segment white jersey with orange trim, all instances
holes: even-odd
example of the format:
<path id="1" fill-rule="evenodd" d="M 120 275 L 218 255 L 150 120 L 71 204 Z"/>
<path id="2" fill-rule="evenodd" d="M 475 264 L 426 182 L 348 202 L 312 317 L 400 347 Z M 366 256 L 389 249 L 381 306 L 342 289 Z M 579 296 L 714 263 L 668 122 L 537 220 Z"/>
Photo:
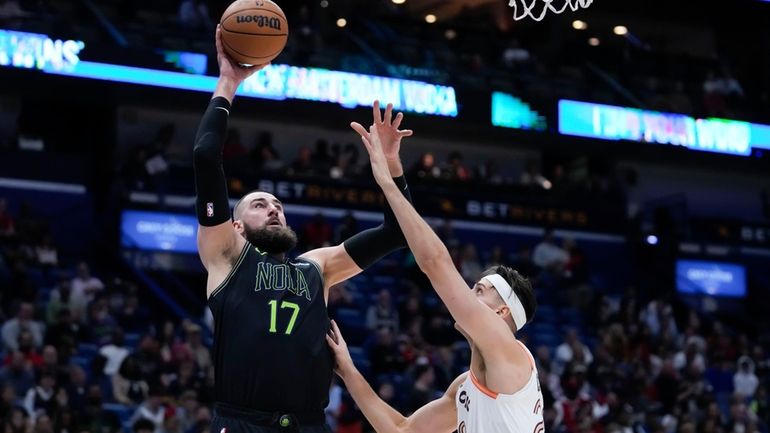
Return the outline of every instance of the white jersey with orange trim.
<path id="1" fill-rule="evenodd" d="M 514 394 L 501 394 L 493 392 L 482 385 L 471 371 L 460 385 L 456 397 L 456 403 L 458 418 L 457 433 L 544 433 L 543 408 L 543 398 L 537 372 L 533 358 L 526 346 L 519 342 L 527 352 L 532 364 L 532 372 L 529 380 L 525 386 Z"/>

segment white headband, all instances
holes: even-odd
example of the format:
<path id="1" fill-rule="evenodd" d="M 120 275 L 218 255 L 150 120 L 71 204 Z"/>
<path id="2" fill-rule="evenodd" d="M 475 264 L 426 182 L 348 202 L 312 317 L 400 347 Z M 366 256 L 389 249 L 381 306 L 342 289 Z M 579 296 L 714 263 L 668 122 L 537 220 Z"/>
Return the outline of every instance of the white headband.
<path id="1" fill-rule="evenodd" d="M 503 277 L 498 274 L 493 274 L 483 277 L 482 280 L 486 279 L 497 291 L 510 309 L 513 320 L 517 328 L 517 331 L 521 330 L 527 322 L 526 314 L 522 304 L 512 288 Z"/>

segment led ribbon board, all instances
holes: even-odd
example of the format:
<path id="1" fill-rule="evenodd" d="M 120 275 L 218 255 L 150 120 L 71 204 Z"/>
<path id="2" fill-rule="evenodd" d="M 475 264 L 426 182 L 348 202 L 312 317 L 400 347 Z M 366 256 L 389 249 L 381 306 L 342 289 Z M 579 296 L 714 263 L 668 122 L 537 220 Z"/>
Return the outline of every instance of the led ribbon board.
<path id="1" fill-rule="evenodd" d="M 710 118 L 706 119 L 699 119 L 680 114 L 666 113 L 567 100 L 560 100 L 559 105 L 559 130 L 561 134 L 609 140 L 625 140 L 686 147 L 691 150 L 743 156 L 749 156 L 753 149 L 770 149 L 770 126 L 734 120 Z"/>
<path id="2" fill-rule="evenodd" d="M 236 94 L 246 97 L 279 100 L 292 99 L 334 103 L 347 108 L 362 106 L 371 106 L 375 99 L 394 103 L 395 110 L 430 115 L 457 117 L 458 107 L 454 88 L 415 81 L 314 68 L 306 68 L 280 64 L 273 64 L 256 73 L 243 83 Z M 86 61 L 80 60 L 80 53 L 85 47 L 85 42 L 69 40 L 54 40 L 46 35 L 14 31 L 0 30 L 0 66 L 31 69 L 37 69 L 49 74 L 204 92 L 213 92 L 217 81 L 216 77 Z"/>
<path id="3" fill-rule="evenodd" d="M 547 124 L 545 118 L 531 108 L 528 104 L 512 95 L 501 92 L 493 92 L 492 97 L 492 124 L 495 126 L 520 129 L 532 129 L 541 131 L 547 129 Z"/>

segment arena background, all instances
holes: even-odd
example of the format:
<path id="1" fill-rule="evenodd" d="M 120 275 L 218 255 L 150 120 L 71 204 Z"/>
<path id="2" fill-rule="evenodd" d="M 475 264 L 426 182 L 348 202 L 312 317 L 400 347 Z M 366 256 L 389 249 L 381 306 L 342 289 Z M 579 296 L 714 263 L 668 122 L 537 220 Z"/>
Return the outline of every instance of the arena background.
<path id="1" fill-rule="evenodd" d="M 469 282 L 488 264 L 506 262 L 534 280 L 540 306 L 534 321 L 520 336 L 536 356 L 545 398 L 546 432 L 768 432 L 770 363 L 767 311 L 770 286 L 770 3 L 754 0 L 723 2 L 595 1 L 588 9 L 547 16 L 542 22 L 512 20 L 512 9 L 502 0 L 321 0 L 280 2 L 291 26 L 288 47 L 267 69 L 245 83 L 235 104 L 224 157 L 232 200 L 254 187 L 273 192 L 286 204 L 287 218 L 302 239 L 298 251 L 339 242 L 358 230 L 379 224 L 382 201 L 349 121 L 370 122 L 373 97 L 394 103 L 416 135 L 404 141 L 402 155 L 417 209 L 433 223 Z M 174 0 L 0 0 L 0 318 L 2 325 L 0 421 L 4 432 L 131 432 L 140 417 L 153 421 L 156 433 L 207 432 L 211 416 L 211 321 L 205 307 L 204 274 L 196 253 L 191 141 L 217 76 L 212 30 L 228 1 Z M 469 349 L 407 251 L 391 255 L 366 273 L 332 289 L 328 310 L 343 328 L 356 363 L 382 397 L 406 414 L 436 397 L 468 363 Z M 370 431 L 345 389 L 334 383 L 326 416 L 336 433 Z"/>

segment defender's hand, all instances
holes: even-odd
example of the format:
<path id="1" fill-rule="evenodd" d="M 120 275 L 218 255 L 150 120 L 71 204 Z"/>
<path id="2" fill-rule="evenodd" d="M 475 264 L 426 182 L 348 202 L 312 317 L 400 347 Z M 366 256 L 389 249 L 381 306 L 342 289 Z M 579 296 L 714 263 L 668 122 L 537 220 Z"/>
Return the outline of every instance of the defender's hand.
<path id="1" fill-rule="evenodd" d="M 335 371 L 340 377 L 344 379 L 346 373 L 356 370 L 346 344 L 335 321 L 331 320 L 331 328 L 326 336 L 327 342 L 334 354 L 336 363 L 335 367 Z"/>

